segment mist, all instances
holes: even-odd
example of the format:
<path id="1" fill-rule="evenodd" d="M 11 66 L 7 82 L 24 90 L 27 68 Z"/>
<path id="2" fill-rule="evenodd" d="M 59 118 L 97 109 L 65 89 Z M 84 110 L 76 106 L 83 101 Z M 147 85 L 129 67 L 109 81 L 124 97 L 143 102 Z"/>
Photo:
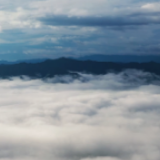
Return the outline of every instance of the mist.
<path id="1" fill-rule="evenodd" d="M 96 75 L 79 73 L 79 78 L 75 79 L 69 76 L 57 76 L 53 78 L 43 80 L 41 79 L 31 79 L 28 77 L 13 77 L 9 79 L 1 79 L 0 82 L 0 141 L 0 160 L 89 160 L 160 160 L 160 123 L 159 119 L 160 115 L 160 77 L 153 74 L 135 70 L 127 70 L 118 74 L 114 73 L 109 73 L 105 75 Z"/>

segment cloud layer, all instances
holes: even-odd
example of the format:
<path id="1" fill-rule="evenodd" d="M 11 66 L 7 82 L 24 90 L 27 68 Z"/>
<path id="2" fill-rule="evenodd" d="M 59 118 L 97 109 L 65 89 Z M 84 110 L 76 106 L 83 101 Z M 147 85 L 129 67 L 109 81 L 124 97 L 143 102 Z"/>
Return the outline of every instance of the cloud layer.
<path id="1" fill-rule="evenodd" d="M 54 16 L 48 16 L 45 18 L 41 18 L 40 20 L 45 24 L 55 26 L 78 26 L 99 27 L 114 26 L 118 27 L 125 26 L 134 26 L 145 25 L 156 24 L 160 24 L 160 20 L 159 18 L 160 12 L 155 12 L 157 13 L 136 13 L 129 15 L 124 15 L 123 17 L 115 16 L 109 16 L 111 17 L 103 16 L 96 17 L 90 16 L 84 16 L 80 17 L 70 16 L 72 17 L 64 16 L 58 16 L 52 15 Z M 155 18 L 156 17 L 158 18 Z"/>
<path id="2" fill-rule="evenodd" d="M 48 57 L 53 58 L 64 56 L 76 56 L 92 54 L 118 54 L 155 55 L 159 55 L 160 45 L 159 37 L 160 31 L 160 17 L 159 19 L 160 12 L 159 8 L 160 4 L 158 0 L 142 0 L 144 1 L 124 0 L 121 1 L 115 0 L 110 1 L 106 0 L 58 0 L 29 0 L 25 2 L 18 0 L 13 1 L 9 0 L 6 2 L 1 0 L 0 2 L 0 59 L 13 60 L 21 59 L 44 58 Z"/>
<path id="3" fill-rule="evenodd" d="M 106 75 L 100 76 L 89 75 L 81 74 L 81 78 L 75 80 L 68 76 L 62 77 L 56 77 L 45 81 L 37 80 L 31 80 L 26 77 L 21 78 L 12 78 L 12 80 L 0 80 L 1 97 L 0 102 L 0 160 L 50 160 L 54 159 L 59 160 L 151 160 L 160 160 L 160 155 L 159 151 L 160 147 L 160 142 L 159 138 L 160 132 L 159 124 L 160 106 L 160 87 L 158 77 L 149 83 L 146 79 L 151 79 L 153 75 L 139 71 L 133 70 L 131 71 L 126 71 L 117 75 L 112 73 Z M 60 80 L 66 83 L 59 83 Z"/>

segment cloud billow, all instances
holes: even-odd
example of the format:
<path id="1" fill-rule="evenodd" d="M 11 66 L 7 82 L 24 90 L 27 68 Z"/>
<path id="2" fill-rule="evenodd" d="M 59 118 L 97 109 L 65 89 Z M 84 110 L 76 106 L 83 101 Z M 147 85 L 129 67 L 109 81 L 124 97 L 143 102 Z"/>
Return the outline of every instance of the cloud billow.
<path id="1" fill-rule="evenodd" d="M 1 97 L 0 102 L 0 151 L 0 159 L 15 160 L 50 160 L 54 159 L 59 160 L 138 160 L 136 159 L 144 160 L 148 159 L 159 160 L 160 156 L 159 152 L 160 146 L 159 134 L 160 134 L 159 124 L 160 106 L 160 86 L 157 80 L 147 84 L 145 79 L 153 75 L 139 71 L 126 71 L 117 75 L 113 73 L 101 76 L 81 74 L 82 79 L 68 80 L 73 78 L 63 77 L 56 77 L 45 81 L 39 80 L 31 80 L 25 77 L 22 79 L 16 77 L 11 80 L 0 80 Z M 61 83 L 57 81 L 63 79 L 71 83 Z M 87 81 L 82 80 L 87 79 Z"/>

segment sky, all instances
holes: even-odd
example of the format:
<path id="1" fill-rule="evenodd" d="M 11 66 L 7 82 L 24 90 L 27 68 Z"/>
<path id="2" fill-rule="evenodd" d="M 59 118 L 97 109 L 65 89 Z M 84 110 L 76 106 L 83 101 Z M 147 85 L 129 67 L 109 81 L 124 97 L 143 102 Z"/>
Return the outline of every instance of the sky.
<path id="1" fill-rule="evenodd" d="M 160 4 L 159 0 L 84 0 L 30 0 L 26 1 L 18 0 L 0 0 L 0 60 L 11 60 L 45 58 L 55 58 L 65 56 L 69 57 L 71 56 L 76 57 L 95 54 L 117 55 L 121 54 L 126 55 L 160 55 Z"/>
<path id="2" fill-rule="evenodd" d="M 160 115 L 160 76 L 155 81 L 152 74 L 134 70 L 127 70 L 118 74 L 110 73 L 106 75 L 99 75 L 81 74 L 81 79 L 74 79 L 68 76 L 57 76 L 53 78 L 44 80 L 36 79 L 31 79 L 27 77 L 20 78 L 16 77 L 8 79 L 1 79 L 0 82 L 0 131 L 0 160 L 160 160 L 160 123 L 159 119 Z M 147 79 L 151 80 L 149 84 Z M 60 83 L 61 80 L 66 83 Z"/>

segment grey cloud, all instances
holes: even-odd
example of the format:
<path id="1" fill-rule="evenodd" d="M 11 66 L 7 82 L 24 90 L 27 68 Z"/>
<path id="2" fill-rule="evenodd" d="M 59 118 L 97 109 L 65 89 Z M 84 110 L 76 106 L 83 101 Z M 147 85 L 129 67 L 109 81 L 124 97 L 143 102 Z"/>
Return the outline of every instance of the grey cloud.
<path id="1" fill-rule="evenodd" d="M 154 53 L 155 53 L 159 54 L 160 52 L 160 45 L 159 44 L 153 45 L 150 44 L 147 46 L 138 47 L 134 50 L 136 51 L 149 54 Z"/>
<path id="2" fill-rule="evenodd" d="M 94 27 L 101 26 L 99 27 L 112 26 L 136 26 L 154 24 L 160 24 L 160 19 L 157 17 L 159 17 L 160 13 L 158 12 L 154 13 L 134 13 L 129 15 L 119 16 L 114 16 L 106 17 L 108 16 L 96 17 L 91 16 L 79 17 L 73 16 L 71 17 L 59 15 L 59 16 L 54 15 L 52 16 L 47 16 L 39 19 L 41 22 L 47 25 L 60 26 L 89 26 Z M 155 15 L 157 18 L 158 19 L 155 19 Z"/>

